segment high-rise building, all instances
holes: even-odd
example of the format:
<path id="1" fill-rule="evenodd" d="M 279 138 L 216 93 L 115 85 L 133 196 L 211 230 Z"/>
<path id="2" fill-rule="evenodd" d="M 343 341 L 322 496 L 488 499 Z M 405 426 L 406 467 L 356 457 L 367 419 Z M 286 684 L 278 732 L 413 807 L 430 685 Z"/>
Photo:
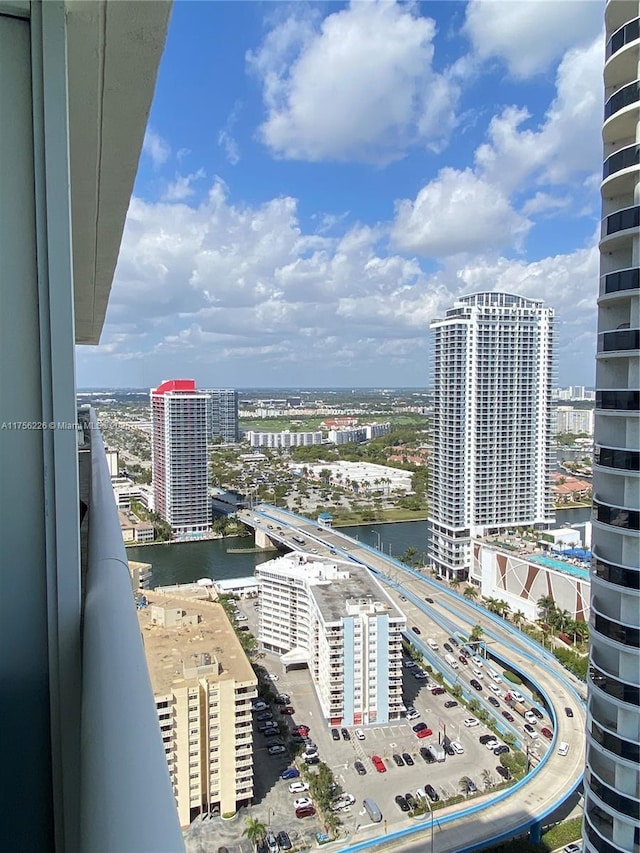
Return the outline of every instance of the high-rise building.
<path id="1" fill-rule="evenodd" d="M 221 438 L 224 443 L 236 443 L 239 439 L 238 412 L 238 391 L 233 389 L 207 389 L 202 392 L 207 394 L 209 398 L 208 427 L 209 433 L 209 439 Z"/>
<path id="2" fill-rule="evenodd" d="M 553 352 L 553 311 L 541 302 L 506 293 L 486 292 L 462 297 L 443 319 L 434 320 L 432 447 L 429 512 L 431 531 L 429 562 L 441 575 L 464 577 L 471 566 L 471 539 L 494 531 L 525 526 L 547 528 L 553 521 L 551 486 L 551 403 Z"/>
<path id="3" fill-rule="evenodd" d="M 639 69 L 640 53 L 639 2 L 611 0 L 605 7 L 606 45 L 604 71 L 605 101 L 603 129 L 604 163 L 601 189 L 602 205 L 594 441 L 590 656 L 583 836 L 586 851 L 637 851 L 640 847 L 640 804 L 638 794 L 640 779 L 640 447 L 640 174 Z"/>
<path id="4" fill-rule="evenodd" d="M 402 631 L 406 629 L 406 619 L 366 568 L 301 554 L 292 554 L 261 564 L 256 570 L 260 588 L 259 639 L 263 648 L 280 654 L 284 665 L 306 663 L 309 667 L 319 702 L 326 720 L 333 725 L 357 725 L 399 719 L 402 708 Z"/>
<path id="5" fill-rule="evenodd" d="M 207 531 L 210 525 L 210 505 L 208 493 L 207 464 L 207 412 L 208 398 L 206 394 L 197 392 L 194 380 L 179 380 L 167 380 L 151 392 L 152 424 L 152 475 L 155 511 L 170 524 L 175 534 L 182 535 Z"/>
<path id="6" fill-rule="evenodd" d="M 253 736 L 251 700 L 257 696 L 257 678 L 221 603 L 205 600 L 174 598 L 150 592 L 146 594 L 148 605 L 138 611 L 165 752 L 181 825 L 187 827 L 199 813 L 213 811 L 233 814 L 240 805 L 250 804 L 253 796 Z"/>

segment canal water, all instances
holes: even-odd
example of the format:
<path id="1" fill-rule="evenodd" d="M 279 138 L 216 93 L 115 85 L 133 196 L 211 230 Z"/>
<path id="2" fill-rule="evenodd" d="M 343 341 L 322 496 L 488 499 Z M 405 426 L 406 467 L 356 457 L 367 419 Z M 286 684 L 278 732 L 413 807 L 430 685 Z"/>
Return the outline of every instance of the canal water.
<path id="1" fill-rule="evenodd" d="M 252 575 L 256 566 L 277 556 L 277 552 L 243 553 L 228 553 L 228 549 L 249 548 L 253 542 L 252 537 L 232 537 L 223 539 L 209 540 L 186 543 L 133 547 L 127 549 L 128 559 L 151 563 L 153 567 L 152 585 L 157 586 L 191 582 L 206 577 L 216 580 L 230 579 Z M 428 521 L 383 524 L 372 524 L 341 528 L 342 532 L 398 558 L 408 548 L 414 548 L 418 554 L 426 552 L 429 533 Z M 589 519 L 591 511 L 587 506 L 562 510 L 556 512 L 556 525 L 561 526 L 581 523 Z"/>

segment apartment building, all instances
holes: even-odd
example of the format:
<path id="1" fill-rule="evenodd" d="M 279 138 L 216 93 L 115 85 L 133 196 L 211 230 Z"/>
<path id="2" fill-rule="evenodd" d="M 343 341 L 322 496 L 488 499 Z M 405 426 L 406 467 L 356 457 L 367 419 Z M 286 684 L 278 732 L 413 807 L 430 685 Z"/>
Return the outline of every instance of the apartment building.
<path id="1" fill-rule="evenodd" d="M 157 592 L 145 593 L 149 605 L 138 611 L 165 752 L 181 826 L 188 826 L 197 815 L 204 812 L 234 813 L 240 806 L 249 804 L 253 796 L 253 745 L 251 700 L 257 696 L 257 679 L 221 604 L 212 601 L 161 595 Z"/>
<path id="2" fill-rule="evenodd" d="M 221 439 L 225 443 L 236 443 L 239 439 L 238 392 L 233 389 L 204 389 L 202 393 L 207 394 L 209 398 L 208 411 L 208 433 L 209 439 Z"/>
<path id="3" fill-rule="evenodd" d="M 586 851 L 637 851 L 640 847 L 639 805 L 640 765 L 640 285 L 640 80 L 640 7 L 637 1 L 610 0 L 605 7 L 606 45 L 604 67 L 605 104 L 602 134 L 604 144 L 597 341 L 593 484 L 590 663 L 588 679 L 588 704 L 583 837 Z"/>
<path id="4" fill-rule="evenodd" d="M 572 407 L 558 406 L 555 410 L 555 434 L 562 434 L 571 433 L 577 435 L 583 434 L 589 436 L 593 435 L 594 414 L 593 410 L 576 409 Z"/>
<path id="5" fill-rule="evenodd" d="M 292 432 L 288 430 L 277 432 L 268 432 L 248 431 L 245 436 L 252 448 L 263 447 L 277 449 L 298 446 L 309 446 L 322 444 L 323 438 L 322 432 L 318 431 Z"/>
<path id="6" fill-rule="evenodd" d="M 353 564 L 300 554 L 292 554 L 260 565 L 256 570 L 259 586 L 259 640 L 262 648 L 280 654 L 283 665 L 307 664 L 325 718 L 330 725 L 361 725 L 398 719 L 402 708 L 402 655 L 401 632 L 406 629 L 406 619 L 367 569 Z"/>
<path id="7" fill-rule="evenodd" d="M 181 536 L 207 531 L 210 526 L 210 509 L 208 495 L 207 458 L 207 395 L 196 391 L 194 379 L 167 380 L 150 393 L 152 413 L 152 476 L 155 511 L 171 525 L 174 534 Z"/>
<path id="8" fill-rule="evenodd" d="M 553 353 L 553 311 L 541 302 L 506 293 L 484 292 L 460 298 L 442 319 L 434 320 L 432 445 L 429 514 L 432 530 L 429 554 L 429 564 L 446 577 L 465 577 L 471 566 L 471 539 L 504 529 L 529 526 L 545 529 L 554 521 L 551 490 L 551 401 Z"/>

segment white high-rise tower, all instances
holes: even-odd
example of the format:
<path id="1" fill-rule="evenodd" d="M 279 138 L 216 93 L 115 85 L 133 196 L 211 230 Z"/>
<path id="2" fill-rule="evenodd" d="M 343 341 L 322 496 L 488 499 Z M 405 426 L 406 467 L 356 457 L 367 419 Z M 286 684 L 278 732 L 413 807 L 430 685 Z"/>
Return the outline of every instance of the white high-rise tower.
<path id="1" fill-rule="evenodd" d="M 551 402 L 553 351 L 553 311 L 537 301 L 506 293 L 486 292 L 463 297 L 441 318 L 430 324 L 434 334 L 432 443 L 429 513 L 431 532 L 429 563 L 440 573 L 450 577 L 464 577 L 471 564 L 471 538 L 502 529 L 529 526 L 545 528 L 553 522 L 551 491 Z"/>
<path id="2" fill-rule="evenodd" d="M 604 71 L 605 101 L 603 129 L 604 163 L 601 189 L 602 203 L 594 439 L 592 561 L 591 582 L 590 653 L 583 837 L 586 851 L 638 851 L 640 847 L 640 524 L 640 304 L 640 7 L 637 0 L 610 0 L 605 8 L 606 44 Z"/>

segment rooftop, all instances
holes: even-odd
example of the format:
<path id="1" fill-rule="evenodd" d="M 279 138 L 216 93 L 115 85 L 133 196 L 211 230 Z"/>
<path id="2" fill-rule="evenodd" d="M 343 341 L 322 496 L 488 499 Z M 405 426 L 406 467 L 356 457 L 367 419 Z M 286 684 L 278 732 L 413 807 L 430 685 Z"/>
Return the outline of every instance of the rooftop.
<path id="1" fill-rule="evenodd" d="M 521 558 L 549 569 L 580 577 L 588 580 L 591 557 L 590 551 L 582 549 L 578 542 L 574 543 L 563 542 L 567 534 L 572 533 L 579 539 L 578 531 L 571 528 L 559 528 L 554 530 L 545 531 L 540 534 L 527 536 L 523 531 L 517 530 L 484 537 L 480 541 L 497 549 L 516 555 Z M 547 541 L 555 537 L 557 542 Z M 549 537 L 546 541 L 543 536 Z"/>
<path id="2" fill-rule="evenodd" d="M 256 571 L 258 577 L 261 570 L 280 571 L 291 577 L 304 579 L 308 584 L 325 622 L 339 621 L 356 605 L 372 607 L 378 612 L 387 612 L 391 618 L 402 618 L 402 614 L 395 606 L 384 590 L 365 567 L 341 561 L 328 559 L 311 555 L 295 553 L 261 564 Z"/>
<path id="3" fill-rule="evenodd" d="M 138 611 L 139 620 L 154 694 L 161 695 L 168 694 L 173 687 L 183 687 L 197 682 L 197 677 L 185 677 L 184 670 L 198 666 L 202 655 L 210 655 L 212 661 L 216 658 L 219 664 L 218 672 L 205 672 L 210 680 L 235 680 L 239 682 L 255 683 L 256 676 L 246 656 L 221 604 L 217 602 L 173 595 L 164 595 L 156 591 L 149 591 L 146 595 L 149 606 Z M 186 615 L 186 620 L 174 627 L 152 624 L 153 605 L 169 610 L 180 611 Z"/>

